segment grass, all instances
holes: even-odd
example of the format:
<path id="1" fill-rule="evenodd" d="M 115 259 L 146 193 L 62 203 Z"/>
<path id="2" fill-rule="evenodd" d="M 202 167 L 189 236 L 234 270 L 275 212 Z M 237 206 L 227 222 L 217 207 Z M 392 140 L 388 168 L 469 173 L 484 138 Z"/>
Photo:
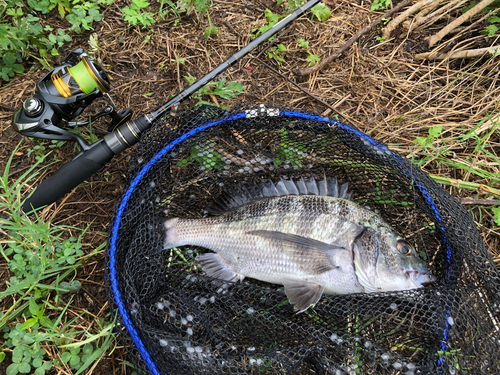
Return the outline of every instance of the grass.
<path id="1" fill-rule="evenodd" d="M 112 331 L 114 324 L 114 317 L 95 318 L 91 326 L 84 330 L 75 327 L 81 327 L 83 315 L 92 315 L 85 311 L 79 314 L 72 311 L 71 306 L 75 294 L 83 287 L 77 277 L 79 269 L 85 262 L 104 250 L 105 243 L 93 250 L 84 248 L 82 239 L 89 227 L 77 228 L 64 225 L 53 225 L 40 219 L 37 214 L 32 219 L 21 212 L 22 192 L 27 184 L 37 176 L 36 171 L 47 155 L 40 157 L 36 163 L 13 182 L 9 184 L 9 174 L 13 157 L 19 146 L 11 154 L 0 180 L 0 210 L 3 214 L 0 220 L 1 247 L 0 254 L 11 276 L 7 283 L 7 288 L 0 293 L 1 302 L 10 306 L 0 314 L 0 327 L 4 339 L 1 345 L 0 360 L 10 362 L 6 370 L 6 375 L 14 375 L 21 373 L 45 374 L 54 367 L 66 366 L 79 374 L 108 352 L 112 352 L 115 335 Z"/>

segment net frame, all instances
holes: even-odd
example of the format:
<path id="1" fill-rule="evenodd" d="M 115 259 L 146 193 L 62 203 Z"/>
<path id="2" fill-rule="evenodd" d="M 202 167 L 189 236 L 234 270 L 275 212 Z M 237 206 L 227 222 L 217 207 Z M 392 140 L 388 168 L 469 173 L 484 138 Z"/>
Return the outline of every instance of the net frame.
<path id="1" fill-rule="evenodd" d="M 471 230 L 466 233 L 459 233 L 458 237 L 465 238 L 477 246 L 473 251 L 488 260 L 486 275 L 476 275 L 488 305 L 494 306 L 488 313 L 498 331 L 498 298 L 499 293 L 493 294 L 492 290 L 500 291 L 498 271 L 484 245 L 471 217 L 466 209 L 428 176 L 413 165 L 408 159 L 360 131 L 333 119 L 315 114 L 281 108 L 247 105 L 241 105 L 227 111 L 200 108 L 194 111 L 177 113 L 174 117 L 198 118 L 189 125 L 188 130 L 174 137 L 168 144 L 161 146 L 159 151 L 142 166 L 133 165 L 129 173 L 130 182 L 117 208 L 110 232 L 107 253 L 107 283 L 111 309 L 118 312 L 122 336 L 131 346 L 133 360 L 137 366 L 153 374 L 165 374 L 159 370 L 154 358 L 134 324 L 133 314 L 122 296 L 119 266 L 116 262 L 121 222 L 133 195 L 140 187 L 142 181 L 148 173 L 154 173 L 154 169 L 174 149 L 188 140 L 195 139 L 207 131 L 221 127 L 229 127 L 233 123 L 260 118 L 276 118 L 311 122 L 317 124 L 327 125 L 338 133 L 344 145 L 399 172 L 415 189 L 424 205 L 423 210 L 435 221 L 444 250 L 445 272 L 444 283 L 450 286 L 455 285 L 463 267 L 469 267 L 460 259 L 455 259 L 453 252 L 454 244 L 450 237 L 456 237 L 458 233 L 451 233 L 449 219 L 437 208 L 452 206 L 460 212 L 460 219 L 465 222 L 464 227 Z M 454 323 L 452 318 L 453 306 L 450 301 L 445 312 L 441 317 L 441 328 L 439 334 L 439 347 L 443 355 L 419 370 L 439 373 L 452 372 L 445 354 L 450 350 L 448 342 Z M 169 122 L 169 118 L 163 118 L 149 133 Z M 436 200 L 435 191 L 440 191 L 439 205 Z M 489 283 L 491 288 L 485 288 Z"/>

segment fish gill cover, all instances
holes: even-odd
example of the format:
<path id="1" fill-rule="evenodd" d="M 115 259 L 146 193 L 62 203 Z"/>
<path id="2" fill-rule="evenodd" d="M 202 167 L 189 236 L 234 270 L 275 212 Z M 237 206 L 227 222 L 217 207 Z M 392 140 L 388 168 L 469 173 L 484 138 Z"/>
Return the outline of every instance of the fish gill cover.
<path id="1" fill-rule="evenodd" d="M 144 135 L 133 156 L 128 173 L 128 186 L 118 207 L 111 227 L 107 257 L 107 283 L 111 308 L 118 312 L 122 337 L 137 367 L 153 374 L 429 374 L 500 374 L 500 281 L 499 274 L 467 210 L 437 184 L 402 156 L 355 129 L 325 117 L 286 109 L 244 105 L 226 111 L 212 107 L 201 107 L 163 119 Z M 316 305 L 297 315 L 280 286 L 248 278 L 241 282 L 230 282 L 207 276 L 196 260 L 207 249 L 189 245 L 165 249 L 165 220 L 174 218 L 197 219 L 213 215 L 206 210 L 226 192 L 245 184 L 259 184 L 288 179 L 314 178 L 320 180 L 325 177 L 348 183 L 354 202 L 377 213 L 408 241 L 437 281 L 423 288 L 395 292 L 322 295 Z"/>

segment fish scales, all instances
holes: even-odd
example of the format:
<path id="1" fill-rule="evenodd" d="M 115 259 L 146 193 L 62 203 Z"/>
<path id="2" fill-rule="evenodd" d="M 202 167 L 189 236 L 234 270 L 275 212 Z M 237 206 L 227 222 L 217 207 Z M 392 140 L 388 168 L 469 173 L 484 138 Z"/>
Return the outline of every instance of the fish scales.
<path id="1" fill-rule="evenodd" d="M 415 289 L 435 280 L 413 249 L 396 231 L 377 214 L 351 201 L 346 183 L 339 188 L 337 180 L 326 180 L 319 182 L 313 179 L 305 181 L 281 180 L 278 184 L 270 183 L 238 188 L 235 196 L 225 195 L 211 208 L 218 216 L 200 219 L 170 219 L 165 222 L 166 235 L 165 248 L 187 245 L 197 245 L 216 252 L 198 255 L 198 262 L 208 276 L 233 281 L 242 280 L 247 277 L 285 286 L 285 292 L 296 310 L 300 312 L 317 303 L 322 294 L 340 294 Z"/>
<path id="2" fill-rule="evenodd" d="M 180 219 L 176 226 L 179 236 L 190 242 L 196 241 L 199 247 L 215 246 L 228 237 L 230 230 L 236 236 L 241 236 L 250 231 L 257 230 L 269 230 L 305 236 L 321 241 L 333 241 L 340 240 L 346 244 L 353 240 L 352 235 L 352 225 L 368 223 L 374 214 L 370 211 L 356 214 L 356 208 L 349 209 L 349 202 L 342 202 L 338 199 L 329 197 L 311 196 L 296 196 L 294 197 L 282 197 L 259 201 L 247 205 L 240 210 L 231 212 L 218 217 L 202 219 Z M 353 212 L 351 220 L 347 218 L 349 212 Z"/>

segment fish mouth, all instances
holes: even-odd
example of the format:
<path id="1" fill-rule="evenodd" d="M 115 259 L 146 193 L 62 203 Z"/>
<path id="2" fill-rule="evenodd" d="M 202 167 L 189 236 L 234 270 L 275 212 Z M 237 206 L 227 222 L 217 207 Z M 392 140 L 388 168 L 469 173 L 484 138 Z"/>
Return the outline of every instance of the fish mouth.
<path id="1" fill-rule="evenodd" d="M 422 272 L 413 270 L 411 271 L 407 271 L 408 274 L 413 284 L 418 288 L 420 288 L 429 285 L 433 283 L 437 280 L 437 277 L 427 272 Z"/>

